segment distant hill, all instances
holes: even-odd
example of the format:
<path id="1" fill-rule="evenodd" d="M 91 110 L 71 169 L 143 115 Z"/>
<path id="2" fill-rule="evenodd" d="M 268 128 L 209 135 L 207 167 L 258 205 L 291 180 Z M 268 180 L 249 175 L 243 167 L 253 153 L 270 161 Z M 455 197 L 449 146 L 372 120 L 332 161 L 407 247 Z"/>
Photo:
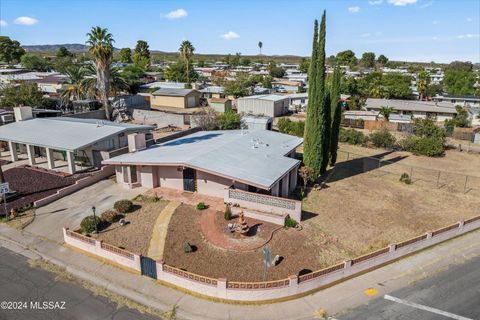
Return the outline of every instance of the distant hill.
<path id="1" fill-rule="evenodd" d="M 23 45 L 22 48 L 23 48 L 28 52 L 56 52 L 61 46 L 66 47 L 69 51 L 74 52 L 84 52 L 88 50 L 87 46 L 83 44 L 73 43 L 75 44 L 64 44 L 42 45 Z"/>

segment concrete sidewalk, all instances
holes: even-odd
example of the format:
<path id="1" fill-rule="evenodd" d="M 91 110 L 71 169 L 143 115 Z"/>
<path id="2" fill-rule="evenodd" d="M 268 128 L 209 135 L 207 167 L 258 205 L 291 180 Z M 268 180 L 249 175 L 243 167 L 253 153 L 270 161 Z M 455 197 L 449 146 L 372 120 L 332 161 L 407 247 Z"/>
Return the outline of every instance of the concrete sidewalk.
<path id="1" fill-rule="evenodd" d="M 451 265 L 460 264 L 473 257 L 480 256 L 480 229 L 384 267 L 305 297 L 290 301 L 265 305 L 238 305 L 217 303 L 197 298 L 163 286 L 149 278 L 134 274 L 115 267 L 49 240 L 40 239 L 27 232 L 21 232 L 0 224 L 0 244 L 12 250 L 30 257 L 39 256 L 56 264 L 63 266 L 72 274 L 82 279 L 104 287 L 115 293 L 125 296 L 139 303 L 165 311 L 169 310 L 174 303 L 178 306 L 177 314 L 180 319 L 313 319 L 316 311 L 322 308 L 332 315 L 362 304 L 379 296 L 409 285 L 414 282 L 445 270 Z M 378 294 L 373 296 L 363 293 L 367 288 L 375 288 Z"/>

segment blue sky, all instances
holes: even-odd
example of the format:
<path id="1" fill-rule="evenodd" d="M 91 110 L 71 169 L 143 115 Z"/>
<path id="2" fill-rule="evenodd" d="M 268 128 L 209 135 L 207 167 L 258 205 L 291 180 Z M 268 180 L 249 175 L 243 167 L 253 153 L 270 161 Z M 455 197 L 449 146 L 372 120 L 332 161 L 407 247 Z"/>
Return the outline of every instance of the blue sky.
<path id="1" fill-rule="evenodd" d="M 258 54 L 257 42 L 263 41 L 263 54 L 283 54 L 310 55 L 313 20 L 320 17 L 323 9 L 327 9 L 327 55 L 351 48 L 359 58 L 364 51 L 372 51 L 396 60 L 449 62 L 453 60 L 467 60 L 480 63 L 480 1 L 476 0 L 285 0 L 194 0 L 188 1 L 118 0 L 0 0 L 0 34 L 9 36 L 25 44 L 84 43 L 89 29 L 97 25 L 108 28 L 113 34 L 116 41 L 115 47 L 133 47 L 138 39 L 147 40 L 153 50 L 176 51 L 181 41 L 187 39 L 193 43 L 199 53 L 227 53 Z"/>

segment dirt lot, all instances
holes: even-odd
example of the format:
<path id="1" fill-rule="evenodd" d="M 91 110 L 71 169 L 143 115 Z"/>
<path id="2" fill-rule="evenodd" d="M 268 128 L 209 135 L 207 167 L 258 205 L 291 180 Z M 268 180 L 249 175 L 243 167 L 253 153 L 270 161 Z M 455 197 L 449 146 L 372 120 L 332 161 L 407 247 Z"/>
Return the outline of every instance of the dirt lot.
<path id="1" fill-rule="evenodd" d="M 134 202 L 139 208 L 133 212 L 125 214 L 125 219 L 130 223 L 122 227 L 118 223 L 114 223 L 106 229 L 101 231 L 98 236 L 98 239 L 105 241 L 106 243 L 120 247 L 138 254 L 147 255 L 149 244 L 155 221 L 160 213 L 168 203 L 168 201 L 162 200 L 152 203 L 147 200 L 145 201 Z"/>

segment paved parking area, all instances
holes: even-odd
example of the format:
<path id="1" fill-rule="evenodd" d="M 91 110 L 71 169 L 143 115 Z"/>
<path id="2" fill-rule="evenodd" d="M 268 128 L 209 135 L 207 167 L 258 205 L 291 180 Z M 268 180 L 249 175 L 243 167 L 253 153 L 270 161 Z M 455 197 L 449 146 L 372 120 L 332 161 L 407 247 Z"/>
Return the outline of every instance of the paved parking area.
<path id="1" fill-rule="evenodd" d="M 130 199 L 139 194 L 144 192 L 148 189 L 142 188 L 138 188 L 131 190 L 120 186 L 110 179 L 106 179 L 83 189 L 36 210 L 36 215 L 34 221 L 24 229 L 34 234 L 42 236 L 61 243 L 63 240 L 62 227 L 77 228 L 84 217 L 92 214 L 92 206 L 95 206 L 98 216 L 104 211 L 111 208 L 115 201 L 122 199 Z"/>

